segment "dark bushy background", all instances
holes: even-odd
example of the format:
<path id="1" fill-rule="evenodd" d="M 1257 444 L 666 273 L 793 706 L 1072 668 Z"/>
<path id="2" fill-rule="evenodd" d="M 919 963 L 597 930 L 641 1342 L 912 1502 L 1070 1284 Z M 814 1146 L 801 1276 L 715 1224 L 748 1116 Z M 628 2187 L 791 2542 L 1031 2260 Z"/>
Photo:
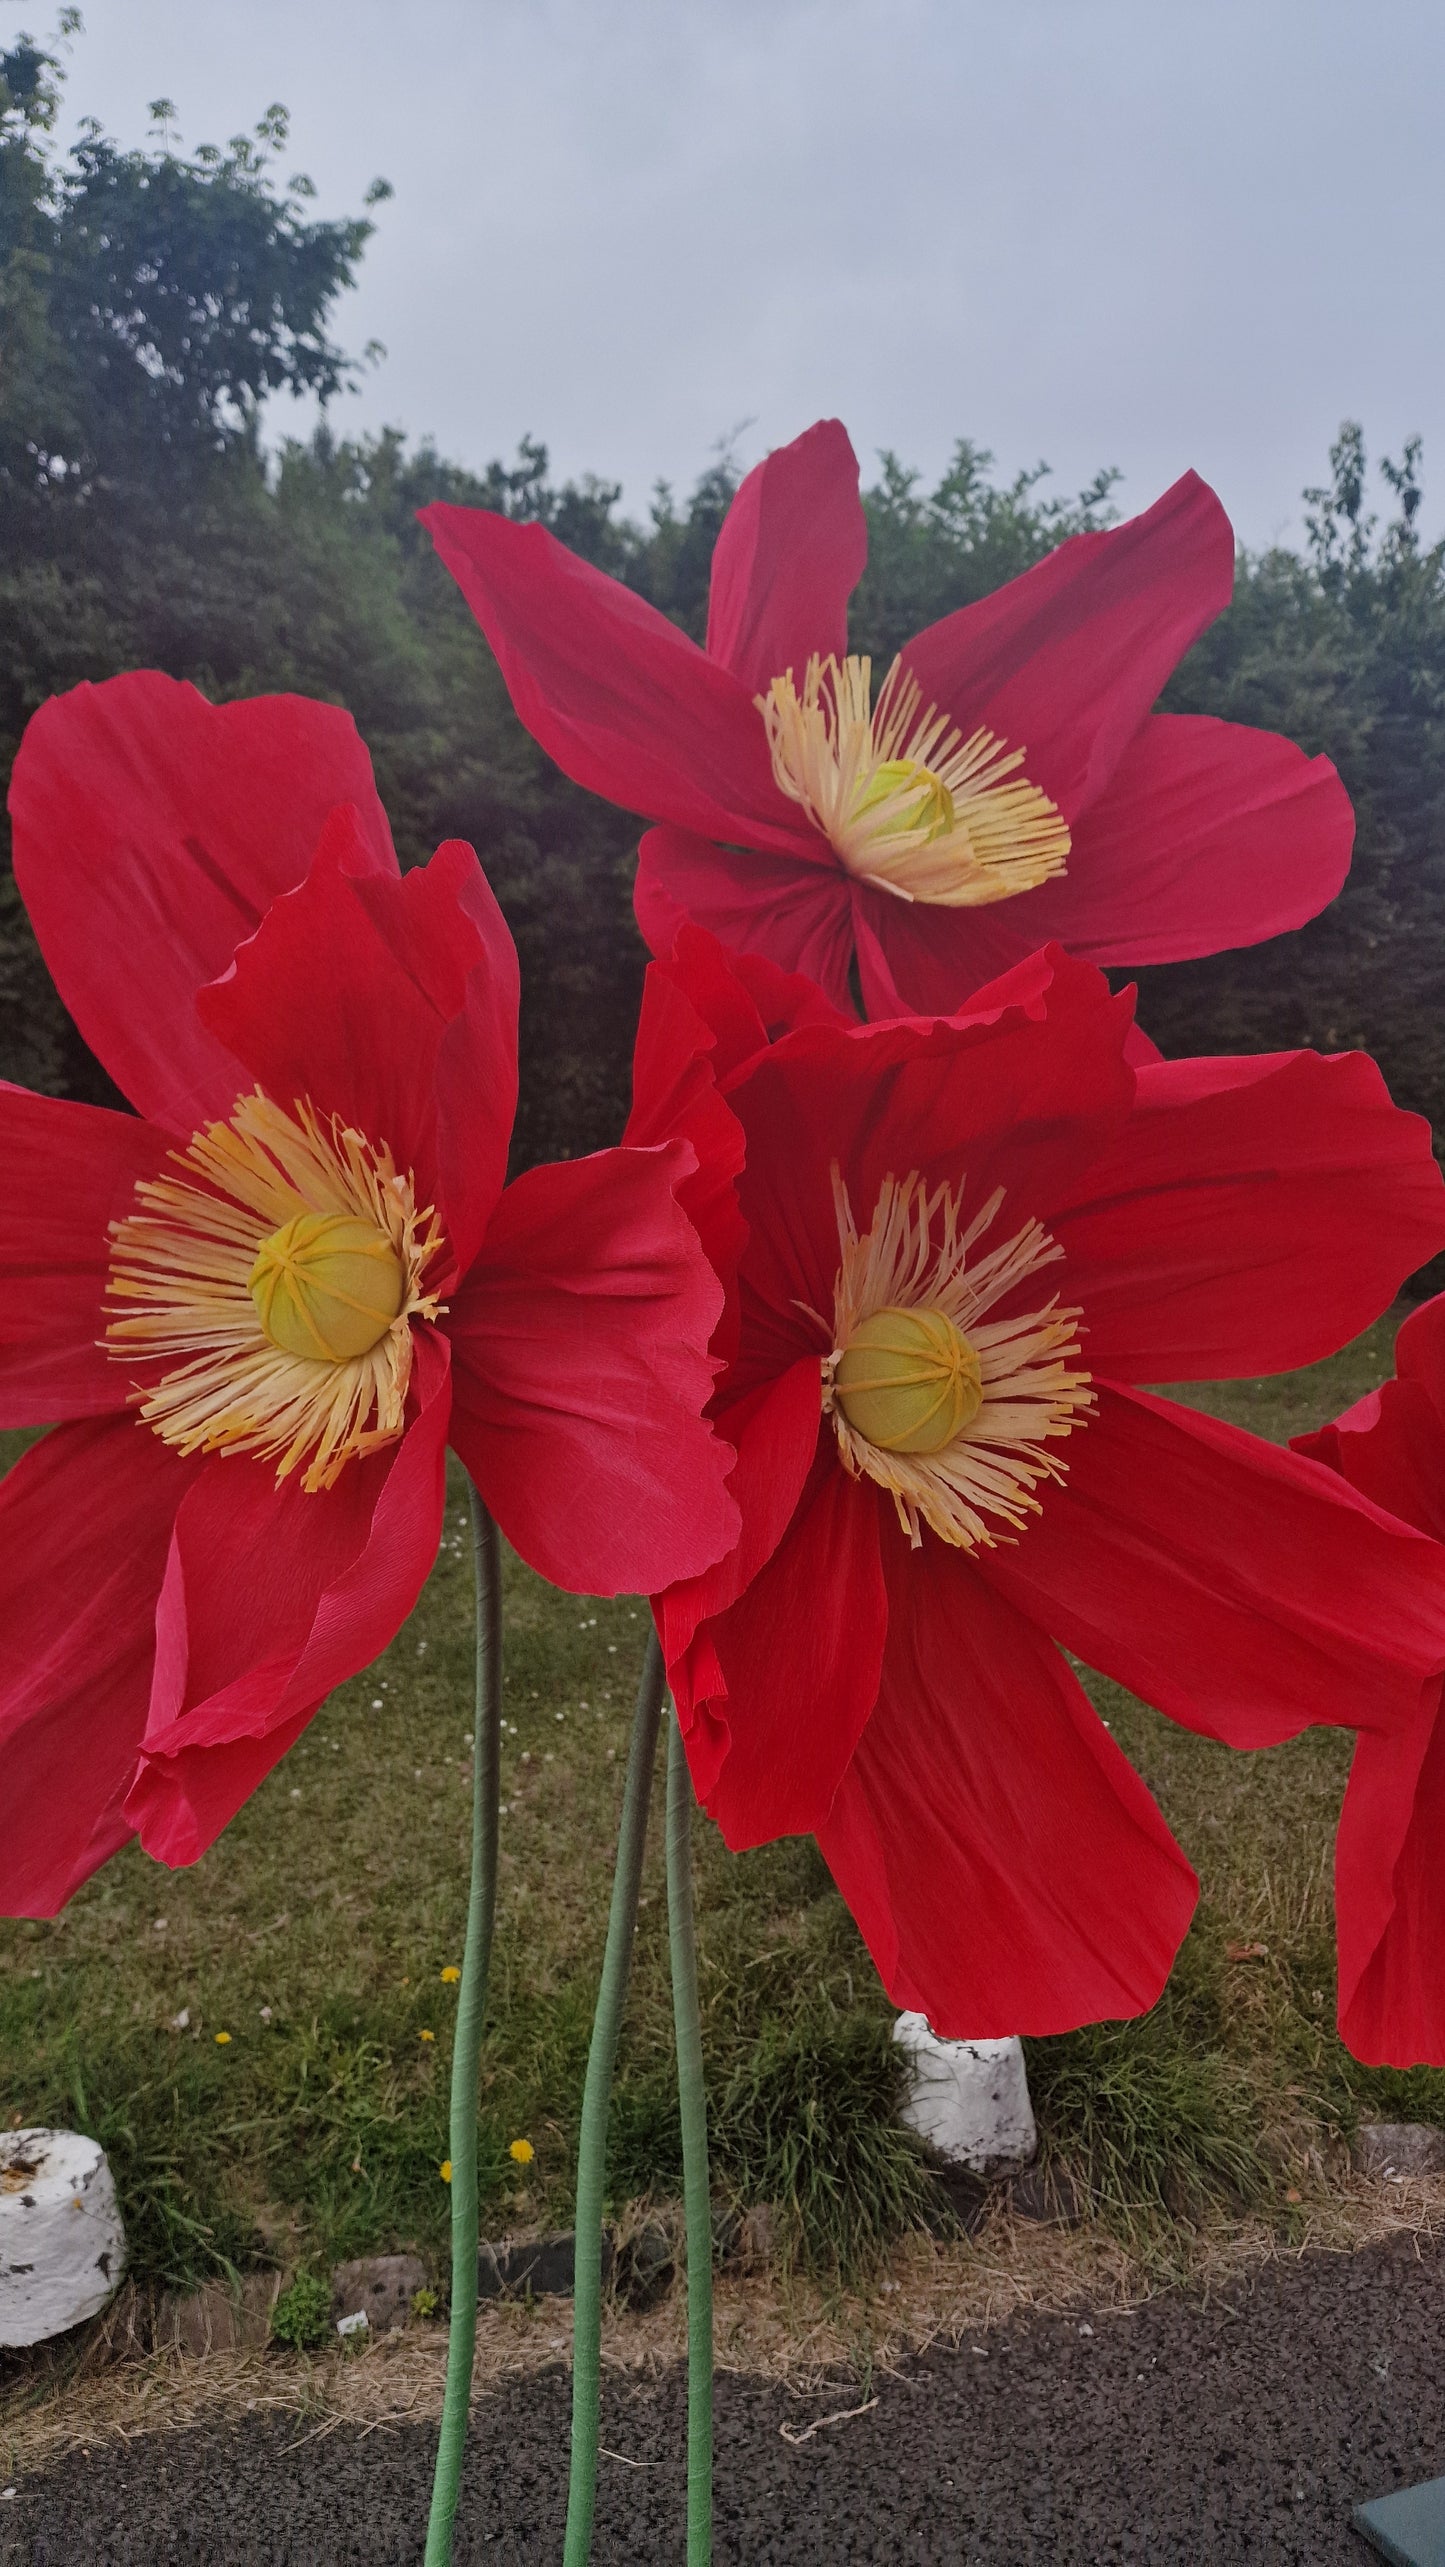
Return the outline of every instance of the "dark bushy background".
<path id="1" fill-rule="evenodd" d="M 476 845 L 515 933 L 523 961 L 523 1097 L 517 1159 L 580 1153 L 618 1135 L 643 961 L 628 897 L 637 825 L 568 787 L 515 722 L 486 646 L 413 516 L 438 495 L 540 521 L 701 638 L 710 552 L 737 475 L 724 457 L 682 502 L 660 485 L 646 526 L 619 517 L 617 488 L 592 479 L 557 487 L 541 444 L 474 476 L 394 433 L 348 441 L 326 431 L 265 461 L 256 432 L 263 397 L 284 388 L 336 395 L 357 369 L 328 333 L 372 226 L 312 220 L 307 181 L 278 182 L 284 111 L 224 147 L 181 154 L 163 101 L 151 149 L 124 153 L 92 126 L 67 156 L 55 149 L 56 65 L 25 39 L 0 58 L 0 759 L 7 776 L 25 721 L 49 693 L 142 664 L 191 679 L 215 699 L 289 688 L 347 704 L 370 747 L 404 863 L 456 834 Z M 1360 817 L 1354 871 L 1341 901 L 1305 932 L 1251 952 L 1144 972 L 1141 1015 L 1166 1051 L 1364 1045 L 1379 1057 L 1397 1097 L 1445 1128 L 1445 548 L 1418 542 L 1418 446 L 1381 466 L 1383 518 L 1370 512 L 1362 433 L 1347 425 L 1309 507 L 1307 550 L 1241 557 L 1235 603 L 1172 680 L 1165 704 L 1275 728 L 1336 759 Z M 1071 532 L 1112 520 L 1112 473 L 1069 502 L 1050 496 L 1042 470 L 1000 483 L 989 454 L 964 439 L 936 489 L 887 455 L 867 496 L 871 562 L 853 609 L 851 644 L 884 659 L 920 625 L 1011 578 Z M 58 1094 L 101 1100 L 112 1094 L 55 997 L 13 890 L 6 843 L 0 882 L 0 1074 Z"/>

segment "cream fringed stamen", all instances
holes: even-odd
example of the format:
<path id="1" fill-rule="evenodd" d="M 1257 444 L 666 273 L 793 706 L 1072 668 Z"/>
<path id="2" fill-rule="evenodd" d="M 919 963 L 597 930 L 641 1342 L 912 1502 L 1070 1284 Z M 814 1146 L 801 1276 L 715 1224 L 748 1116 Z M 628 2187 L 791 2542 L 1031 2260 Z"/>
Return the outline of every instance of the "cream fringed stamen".
<path id="1" fill-rule="evenodd" d="M 1043 1307 L 991 1320 L 985 1315 L 1064 1253 L 1036 1220 L 976 1256 L 1005 1199 L 1000 1187 L 964 1227 L 960 1195 L 941 1183 L 931 1194 L 918 1175 L 884 1179 L 868 1233 L 858 1234 L 844 1181 L 834 1165 L 833 1186 L 841 1251 L 822 1394 L 846 1469 L 886 1489 L 915 1548 L 925 1522 L 945 1543 L 971 1550 L 1012 1538 L 1039 1507 L 1036 1485 L 1065 1476 L 1065 1464 L 1046 1448 L 1086 1422 L 1095 1397 L 1088 1373 L 1078 1367 L 1080 1313 L 1050 1300 Z M 945 1391 L 962 1423 L 940 1444 L 935 1420 Z M 894 1433 L 885 1431 L 889 1400 L 893 1402 Z"/>
<path id="2" fill-rule="evenodd" d="M 399 1173 L 388 1150 L 302 1101 L 288 1114 L 259 1090 L 239 1100 L 228 1122 L 211 1124 L 171 1156 L 183 1174 L 139 1182 L 133 1212 L 114 1225 L 104 1345 L 116 1359 L 148 1365 L 133 1394 L 142 1419 L 180 1452 L 238 1452 L 276 1463 L 278 1481 L 303 1466 L 301 1487 L 312 1492 L 330 1486 L 350 1459 L 397 1439 L 402 1431 L 412 1360 L 411 1320 L 436 1318 L 442 1306 L 427 1280 L 445 1250 L 438 1216 L 416 1206 L 411 1175 Z M 152 1362 L 174 1363 L 157 1381 Z"/>
<path id="3" fill-rule="evenodd" d="M 791 669 L 772 681 L 768 694 L 755 699 L 767 731 L 775 780 L 783 794 L 804 808 L 850 873 L 906 900 L 946 906 L 977 906 L 1008 898 L 1065 871 L 1070 845 L 1069 827 L 1053 802 L 1018 772 L 1026 756 L 981 727 L 967 739 L 937 707 L 922 708 L 922 687 L 895 657 L 871 706 L 871 661 L 865 656 L 809 660 L 800 695 Z"/>

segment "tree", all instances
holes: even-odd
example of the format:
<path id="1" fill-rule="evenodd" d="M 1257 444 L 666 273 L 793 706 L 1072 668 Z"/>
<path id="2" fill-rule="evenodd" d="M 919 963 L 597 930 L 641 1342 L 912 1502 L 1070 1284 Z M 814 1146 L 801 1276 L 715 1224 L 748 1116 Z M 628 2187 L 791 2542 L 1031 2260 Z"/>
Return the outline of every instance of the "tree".
<path id="1" fill-rule="evenodd" d="M 57 160 L 49 146 L 59 98 L 59 61 L 24 37 L 0 57 L 0 306 L 7 316 L 7 381 L 0 417 L 0 495 L 14 507 L 25 498 L 91 495 L 97 483 L 153 482 L 158 467 L 170 477 L 237 446 L 253 451 L 260 405 L 274 391 L 311 392 L 327 401 L 355 375 L 356 365 L 327 334 L 331 306 L 348 286 L 373 226 L 363 217 L 324 222 L 306 214 L 312 183 L 295 175 L 278 194 L 272 173 L 289 135 L 285 108 L 272 106 L 253 131 L 184 156 L 174 148 L 123 151 L 89 119 L 71 153 Z M 151 109 L 159 129 L 168 133 L 175 109 L 161 99 Z M 377 181 L 368 204 L 390 192 Z"/>

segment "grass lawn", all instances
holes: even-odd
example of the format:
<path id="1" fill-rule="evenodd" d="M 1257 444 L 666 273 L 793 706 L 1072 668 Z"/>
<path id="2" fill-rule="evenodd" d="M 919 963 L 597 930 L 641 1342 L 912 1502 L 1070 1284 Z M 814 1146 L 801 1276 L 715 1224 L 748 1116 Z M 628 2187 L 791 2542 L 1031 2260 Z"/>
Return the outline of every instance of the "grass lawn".
<path id="1" fill-rule="evenodd" d="M 471 1712 L 470 1548 L 463 1486 L 456 1481 L 440 1561 L 414 1615 L 376 1667 L 338 1693 L 201 1864 L 175 1874 L 128 1850 L 51 1923 L 0 1923 L 0 2090 L 8 2120 L 91 2129 L 112 2154 L 138 2275 L 175 2282 L 250 2263 L 308 2266 L 405 2244 L 438 2253 L 445 2237 L 447 2078 L 465 1902 Z M 1245 2204 L 1290 2223 L 1328 2180 L 1328 2152 L 1360 2117 L 1445 2119 L 1445 2073 L 1369 2072 L 1350 2060 L 1334 2036 L 1330 1850 L 1350 1742 L 1322 1731 L 1264 1755 L 1241 1757 L 1171 1727 L 1107 1682 L 1089 1678 L 1094 1696 L 1202 1875 L 1201 1908 L 1162 2002 L 1147 2019 L 1030 2044 L 1030 2072 L 1045 2148 L 1089 2188 L 1103 2216 L 1159 2241 L 1206 2209 Z M 484 2234 L 564 2224 L 632 1699 L 647 1626 L 639 1605 L 559 1596 L 509 1560 L 501 1889 L 483 2100 Z M 887 2006 L 869 1959 L 811 1840 L 731 1857 L 705 1821 L 698 1826 L 700 1941 L 717 2189 L 781 2209 L 781 2254 L 850 2269 L 925 2212 L 931 2187 L 893 2117 L 897 2086 Z M 612 2186 L 616 2206 L 680 2190 L 658 1792 L 634 1984 L 614 2106 Z M 1391 1320 L 1330 1362 L 1295 1376 L 1186 1395 L 1278 1439 L 1336 1412 L 1390 1369 Z M 524 2169 L 508 2153 L 518 2138 L 536 2151 Z"/>

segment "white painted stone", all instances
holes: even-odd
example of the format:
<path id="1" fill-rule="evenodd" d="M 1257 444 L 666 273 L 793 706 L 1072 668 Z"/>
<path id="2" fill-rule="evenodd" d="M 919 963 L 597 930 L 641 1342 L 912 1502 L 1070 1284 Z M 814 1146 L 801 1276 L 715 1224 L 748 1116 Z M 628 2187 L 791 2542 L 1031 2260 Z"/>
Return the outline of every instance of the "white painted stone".
<path id="1" fill-rule="evenodd" d="M 897 2017 L 893 2037 L 908 2055 L 910 2080 L 902 2118 L 939 2156 L 984 2175 L 1030 2162 L 1037 2151 L 1037 2137 L 1021 2042 L 1017 2037 L 971 2040 L 943 2039 L 935 2035 L 922 2013 L 908 2012 Z"/>
<path id="2" fill-rule="evenodd" d="M 119 2283 L 126 2260 L 125 2239 L 112 2176 L 103 2151 L 95 2141 L 74 2133 L 41 2129 L 0 2132 L 0 2347 L 25 2346 L 56 2336 L 103 2309 Z"/>

